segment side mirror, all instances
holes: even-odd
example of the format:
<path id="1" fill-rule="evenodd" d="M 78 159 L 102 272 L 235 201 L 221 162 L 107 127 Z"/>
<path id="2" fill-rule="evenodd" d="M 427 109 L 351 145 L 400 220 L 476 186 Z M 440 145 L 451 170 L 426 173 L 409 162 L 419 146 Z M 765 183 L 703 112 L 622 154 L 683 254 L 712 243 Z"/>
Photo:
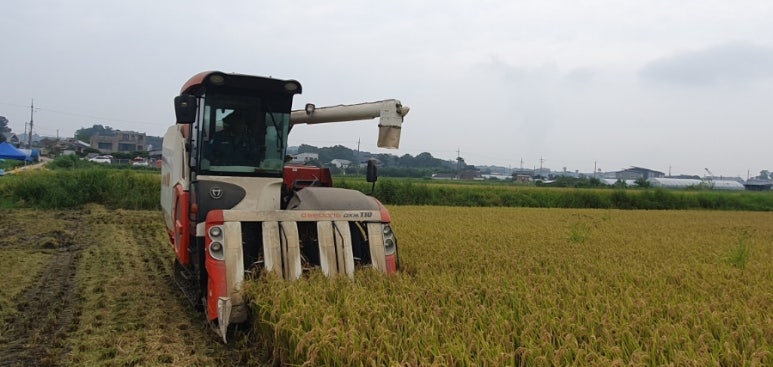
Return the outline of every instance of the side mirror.
<path id="1" fill-rule="evenodd" d="M 369 159 L 367 164 L 366 177 L 367 182 L 374 183 L 376 182 L 378 177 L 377 170 L 376 161 L 373 159 Z"/>
<path id="2" fill-rule="evenodd" d="M 196 117 L 197 107 L 197 100 L 194 95 L 186 94 L 182 94 L 179 96 L 175 97 L 174 102 L 175 112 L 176 116 L 177 124 L 190 124 L 194 122 Z"/>

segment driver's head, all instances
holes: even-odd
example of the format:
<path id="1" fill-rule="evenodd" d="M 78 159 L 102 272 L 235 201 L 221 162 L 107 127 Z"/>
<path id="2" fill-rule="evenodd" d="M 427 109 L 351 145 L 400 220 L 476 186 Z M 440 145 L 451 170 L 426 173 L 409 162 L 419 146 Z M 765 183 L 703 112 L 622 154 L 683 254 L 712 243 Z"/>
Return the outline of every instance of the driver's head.
<path id="1" fill-rule="evenodd" d="M 246 130 L 246 117 L 244 113 L 240 110 L 235 110 L 225 117 L 224 116 L 223 121 L 229 129 L 239 132 Z"/>

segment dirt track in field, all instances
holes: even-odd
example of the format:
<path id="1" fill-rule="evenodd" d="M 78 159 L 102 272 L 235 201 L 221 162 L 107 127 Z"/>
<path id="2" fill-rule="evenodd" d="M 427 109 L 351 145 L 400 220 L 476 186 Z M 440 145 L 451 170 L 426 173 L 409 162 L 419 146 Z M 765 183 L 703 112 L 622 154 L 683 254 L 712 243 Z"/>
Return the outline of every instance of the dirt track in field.
<path id="1" fill-rule="evenodd" d="M 74 243 L 71 233 L 54 233 L 57 237 L 32 238 L 33 241 L 37 239 L 40 243 L 32 242 L 34 247 L 51 250 L 51 258 L 44 266 L 40 275 L 34 284 L 24 290 L 15 301 L 18 314 L 8 320 L 8 331 L 4 336 L 5 342 L 0 347 L 0 366 L 57 366 L 61 355 L 67 351 L 65 343 L 67 332 L 72 330 L 77 321 L 80 310 L 75 284 L 75 276 L 81 248 Z"/>
<path id="2" fill-rule="evenodd" d="M 264 348 L 247 333 L 238 334 L 224 347 L 204 319 L 181 295 L 171 278 L 172 251 L 166 240 L 160 212 L 110 211 L 100 207 L 90 207 L 79 211 L 47 211 L 13 210 L 0 213 L 0 256 L 7 259 L 2 263 L 14 277 L 0 279 L 0 326 L 0 366 L 107 366 L 140 365 L 197 366 L 218 365 L 260 366 L 266 363 L 266 354 L 261 352 Z M 41 259 L 28 264 L 20 259 Z M 20 261 L 8 260 L 14 257 Z"/>

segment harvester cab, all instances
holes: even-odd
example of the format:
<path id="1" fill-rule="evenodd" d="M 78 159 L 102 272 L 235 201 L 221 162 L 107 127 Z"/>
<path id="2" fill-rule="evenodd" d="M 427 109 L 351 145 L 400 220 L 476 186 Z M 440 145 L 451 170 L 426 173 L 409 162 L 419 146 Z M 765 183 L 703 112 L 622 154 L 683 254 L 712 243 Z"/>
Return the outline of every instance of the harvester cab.
<path id="1" fill-rule="evenodd" d="M 303 110 L 292 111 L 293 96 L 302 92 L 298 81 L 218 72 L 203 72 L 192 77 L 183 87 L 174 104 L 177 121 L 164 135 L 161 192 L 161 204 L 170 240 L 175 252 L 175 280 L 193 304 L 203 306 L 207 319 L 215 323 L 224 341 L 228 324 L 246 321 L 248 312 L 241 288 L 243 280 L 269 271 L 290 280 L 299 278 L 304 272 L 318 269 L 328 276 L 341 275 L 353 277 L 356 269 L 372 268 L 389 275 L 398 271 L 397 243 L 388 211 L 379 201 L 358 191 L 334 188 L 329 169 L 285 164 L 288 135 L 294 125 L 379 119 L 378 147 L 395 148 L 399 146 L 401 124 L 409 109 L 394 99 L 360 104 L 317 107 L 308 103 Z M 375 182 L 375 165 L 368 167 L 368 181 Z"/>

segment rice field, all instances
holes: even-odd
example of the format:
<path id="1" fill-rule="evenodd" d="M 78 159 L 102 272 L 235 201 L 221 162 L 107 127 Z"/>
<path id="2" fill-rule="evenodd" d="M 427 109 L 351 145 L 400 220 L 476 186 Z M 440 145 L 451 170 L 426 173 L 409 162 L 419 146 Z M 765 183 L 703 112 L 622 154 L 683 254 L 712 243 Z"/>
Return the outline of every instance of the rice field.
<path id="1" fill-rule="evenodd" d="M 115 210 L 93 205 L 77 210 L 49 211 L 24 209 L 0 211 L 0 264 L 8 271 L 0 280 L 0 366 L 46 365 L 51 366 L 210 366 L 214 365 L 263 366 L 287 365 L 328 366 L 772 366 L 773 359 L 773 212 L 703 211 L 631 211 L 588 209 L 478 208 L 423 206 L 389 206 L 399 241 L 402 272 L 390 278 L 363 268 L 354 278 L 327 279 L 315 272 L 293 283 L 266 276 L 244 284 L 253 307 L 252 327 L 235 331 L 225 346 L 171 280 L 172 255 L 159 211 Z"/>
<path id="2" fill-rule="evenodd" d="M 389 278 L 364 270 L 353 279 L 326 279 L 318 274 L 290 283 L 269 277 L 245 285 L 252 298 L 257 332 L 270 343 L 276 363 L 296 365 L 358 365 L 595 366 L 602 365 L 773 366 L 773 212 L 660 211 L 503 208 L 469 208 L 396 206 L 390 208 L 398 235 L 402 273 Z"/>

